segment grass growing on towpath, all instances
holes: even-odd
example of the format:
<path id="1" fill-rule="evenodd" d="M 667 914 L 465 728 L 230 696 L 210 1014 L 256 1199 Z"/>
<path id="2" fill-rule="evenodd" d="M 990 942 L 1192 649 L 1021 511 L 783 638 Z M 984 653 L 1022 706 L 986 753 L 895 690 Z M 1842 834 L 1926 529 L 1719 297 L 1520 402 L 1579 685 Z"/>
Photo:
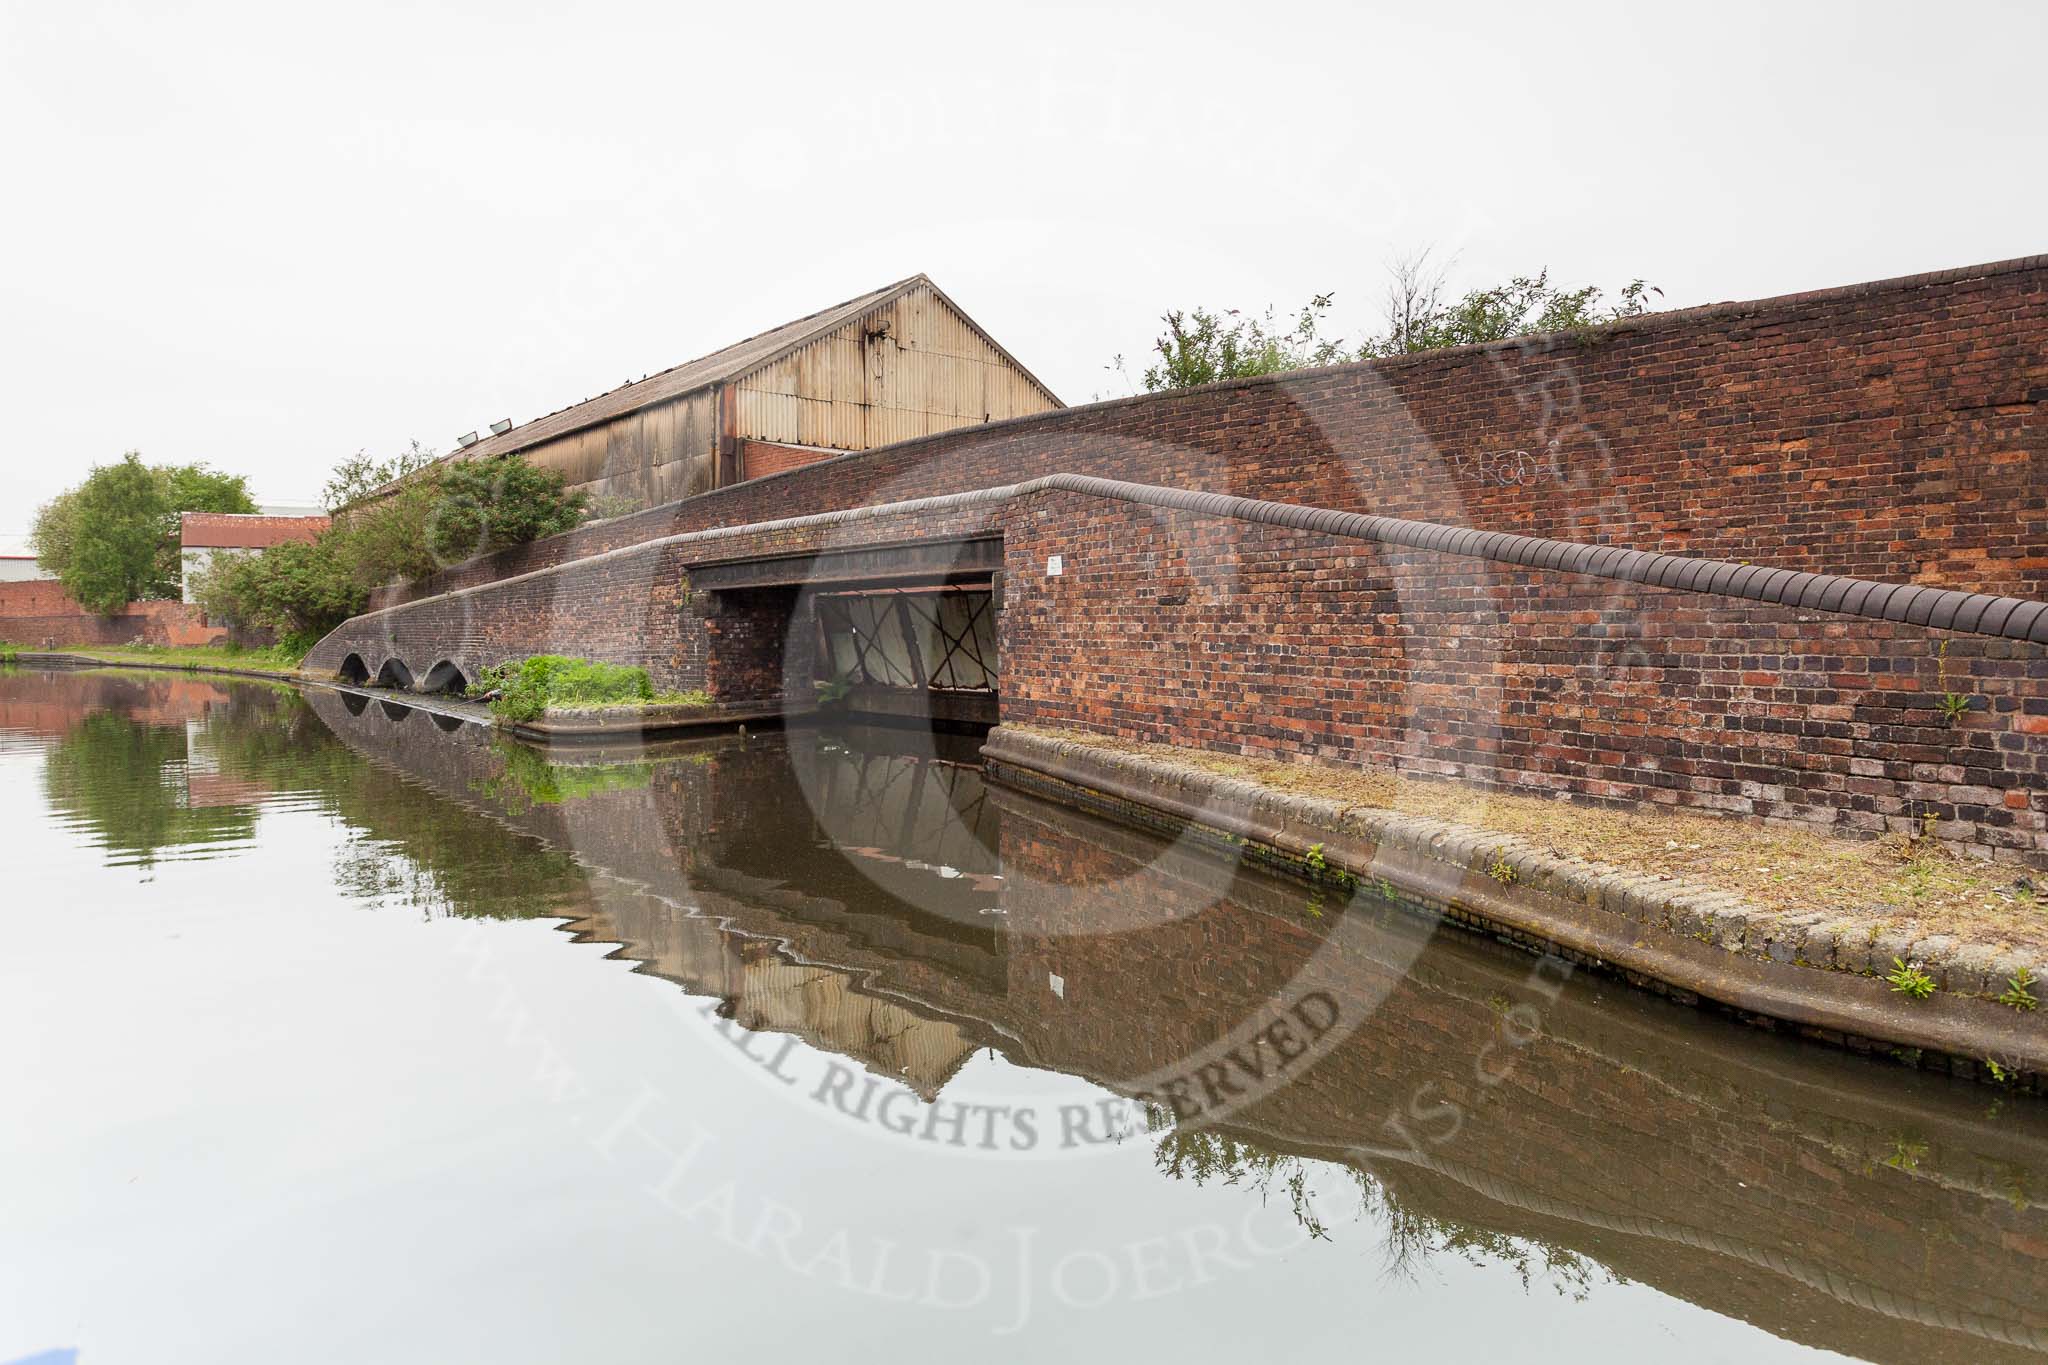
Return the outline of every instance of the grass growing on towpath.
<path id="1" fill-rule="evenodd" d="M 646 668 L 558 655 L 540 655 L 484 671 L 470 689 L 472 697 L 501 692 L 490 704 L 494 714 L 516 723 L 534 721 L 543 715 L 668 706 L 708 707 L 712 700 L 703 692 L 656 693 Z"/>
<path id="2" fill-rule="evenodd" d="M 162 647 L 145 645 L 97 646 L 64 646 L 41 652 L 113 663 L 142 664 L 199 669 L 220 668 L 297 677 L 305 650 L 289 643 L 274 646 L 242 648 L 229 645 Z M 13 646 L 18 652 L 29 652 L 25 646 Z"/>

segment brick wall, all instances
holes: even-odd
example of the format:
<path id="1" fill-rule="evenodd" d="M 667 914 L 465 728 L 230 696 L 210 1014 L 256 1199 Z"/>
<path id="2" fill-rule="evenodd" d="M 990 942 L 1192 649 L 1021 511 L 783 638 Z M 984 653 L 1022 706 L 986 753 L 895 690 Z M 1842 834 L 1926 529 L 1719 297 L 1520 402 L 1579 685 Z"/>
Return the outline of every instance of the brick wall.
<path id="1" fill-rule="evenodd" d="M 1748 604 L 1575 575 L 1520 573 L 1468 558 L 1394 549 L 1291 530 L 1048 491 L 1014 507 L 1005 524 L 1005 604 L 1001 638 L 1003 719 L 1264 757 L 1413 772 L 1619 801 L 1648 801 L 1870 834 L 1913 828 L 1931 813 L 1942 836 L 1986 850 L 2048 857 L 2048 651 L 2036 645 Z M 1972 710 L 1953 724 L 1939 710 L 1944 693 L 1969 698 Z M 1053 553 L 1064 560 L 1060 577 L 1045 573 Z"/>
<path id="2" fill-rule="evenodd" d="M 786 472 L 835 457 L 839 452 L 823 449 L 783 445 L 774 443 L 742 439 L 737 442 L 737 464 L 748 480 Z"/>
<path id="3" fill-rule="evenodd" d="M 109 617 L 90 612 L 71 599 L 57 580 L 32 580 L 0 584 L 0 640 L 31 647 L 54 647 L 143 643 L 168 646 L 189 646 L 218 643 L 228 638 L 227 630 L 206 625 L 204 615 L 196 606 L 174 601 L 133 601 Z"/>
<path id="4" fill-rule="evenodd" d="M 660 687 L 706 688 L 723 700 L 769 695 L 781 602 L 689 591 L 691 563 L 998 530 L 1006 539 L 1002 717 L 1244 753 L 1510 783 L 1606 800 L 1666 803 L 1867 834 L 1935 819 L 1942 835 L 1979 851 L 2048 862 L 2048 653 L 2043 647 L 1531 570 L 1048 491 L 1016 502 L 637 549 L 648 537 L 999 484 L 1060 470 L 1797 568 L 2048 598 L 2048 263 L 2037 262 L 1669 316 L 1610 333 L 1335 369 L 1049 414 L 826 461 L 458 567 L 417 590 L 439 592 L 340 629 L 308 661 L 331 669 L 353 648 L 374 675 L 382 657 L 402 656 L 417 676 L 445 656 L 468 672 L 499 659 L 552 650 L 648 665 Z M 1938 707 L 1949 693 L 1971 708 L 1952 725 Z"/>
<path id="5" fill-rule="evenodd" d="M 425 595 L 680 531 L 1006 483 L 1060 470 L 1546 536 L 2028 596 L 2048 597 L 2048 256 L 1991 266 L 1659 315 L 1584 338 L 1562 336 L 1355 365 L 1068 409 L 845 455 L 457 566 L 372 605 Z"/>

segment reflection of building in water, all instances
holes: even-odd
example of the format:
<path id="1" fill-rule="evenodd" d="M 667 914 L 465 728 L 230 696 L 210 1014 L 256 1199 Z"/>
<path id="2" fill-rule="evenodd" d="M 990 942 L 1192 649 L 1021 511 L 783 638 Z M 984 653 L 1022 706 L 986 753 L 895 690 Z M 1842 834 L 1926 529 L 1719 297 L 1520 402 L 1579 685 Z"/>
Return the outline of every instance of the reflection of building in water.
<path id="1" fill-rule="evenodd" d="M 1590 979 L 1569 980 L 1554 996 L 1532 989 L 1529 956 L 1442 932 L 1413 961 L 1372 930 L 1338 933 L 1371 909 L 1307 911 L 1305 888 L 1246 872 L 1220 881 L 1198 854 L 1165 854 L 1156 840 L 1036 802 L 984 790 L 971 767 L 800 733 L 787 741 L 699 746 L 693 762 L 644 758 L 630 783 L 583 782 L 590 795 L 510 808 L 485 796 L 505 762 L 482 737 L 397 741 L 402 728 L 315 697 L 314 706 L 359 751 L 601 868 L 573 933 L 607 943 L 750 1027 L 794 1034 L 933 1097 L 975 1047 L 1117 1088 L 1179 1060 L 1279 1004 L 1312 960 L 1347 1031 L 1314 1067 L 1258 1094 L 1208 1132 L 1232 1150 L 1314 1158 L 1354 1168 L 1385 1193 L 1392 1228 L 1455 1252 L 1527 1246 L 1579 1258 L 1799 1342 L 1882 1360 L 2040 1360 L 2048 1337 L 2048 1106 L 1921 1073 L 1814 1050 Z M 1135 898 L 1150 911 L 1134 928 L 1123 925 Z"/>

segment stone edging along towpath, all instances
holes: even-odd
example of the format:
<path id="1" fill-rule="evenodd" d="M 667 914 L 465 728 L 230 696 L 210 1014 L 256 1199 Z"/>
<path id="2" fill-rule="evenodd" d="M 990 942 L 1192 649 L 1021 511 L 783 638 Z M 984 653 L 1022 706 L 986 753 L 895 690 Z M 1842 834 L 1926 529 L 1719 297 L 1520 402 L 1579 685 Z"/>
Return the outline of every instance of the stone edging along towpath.
<path id="1" fill-rule="evenodd" d="M 1300 874 L 1315 875 L 1314 865 L 1394 887 L 1396 899 L 1528 947 L 1600 965 L 1679 999 L 1712 1001 L 1754 1020 L 1783 1024 L 1823 1041 L 1990 1079 L 1997 1070 L 2034 1090 L 2048 1089 L 2048 1010 L 2016 1011 L 1993 998 L 2024 968 L 2048 991 L 2048 955 L 1890 930 L 1873 918 L 1764 910 L 1730 892 L 1561 857 L 1527 840 L 1403 811 L 1365 808 L 1332 799 L 1280 791 L 1237 777 L 1040 732 L 1003 727 L 991 732 L 982 752 L 991 776 L 1009 785 L 1142 826 L 1165 830 L 1191 824 Z M 1928 1000 L 1910 1000 L 1881 979 L 1896 957 L 1918 962 L 1939 988 Z"/>

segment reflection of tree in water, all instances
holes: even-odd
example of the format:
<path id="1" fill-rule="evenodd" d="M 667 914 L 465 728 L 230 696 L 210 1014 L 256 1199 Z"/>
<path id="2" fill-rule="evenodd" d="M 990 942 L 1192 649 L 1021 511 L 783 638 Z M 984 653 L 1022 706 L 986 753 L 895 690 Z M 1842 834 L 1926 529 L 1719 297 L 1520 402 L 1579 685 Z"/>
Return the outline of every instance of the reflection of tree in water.
<path id="1" fill-rule="evenodd" d="M 238 702 L 211 716 L 206 739 L 224 769 L 259 780 L 277 792 L 296 792 L 348 828 L 348 839 L 334 854 L 334 885 L 347 897 L 415 908 L 425 915 L 521 919 L 557 913 L 584 888 L 584 874 L 568 855 L 521 836 L 372 762 L 341 742 L 297 692 L 248 696 L 238 687 Z"/>
<path id="2" fill-rule="evenodd" d="M 534 805 L 558 805 L 607 792 L 645 789 L 653 783 L 654 763 L 646 761 L 567 763 L 551 761 L 541 751 L 515 741 L 494 739 L 492 747 L 504 767 L 496 777 L 470 783 L 471 790 L 517 815 Z"/>
<path id="3" fill-rule="evenodd" d="M 90 828 L 108 851 L 131 856 L 116 861 L 154 866 L 159 851 L 168 847 L 213 844 L 249 838 L 255 827 L 254 809 L 240 805 L 193 807 L 187 782 L 190 758 L 185 727 L 142 723 L 118 711 L 99 711 L 81 718 L 47 754 L 42 775 L 49 804 L 63 815 Z"/>
<path id="4" fill-rule="evenodd" d="M 1598 1282 L 1623 1283 L 1622 1278 L 1579 1253 L 1545 1240 L 1521 1238 L 1425 1213 L 1404 1204 L 1382 1180 L 1358 1168 L 1276 1152 L 1216 1130 L 1174 1125 L 1164 1110 L 1152 1110 L 1151 1125 L 1158 1134 L 1154 1163 L 1167 1175 L 1201 1185 L 1211 1182 L 1248 1187 L 1266 1199 L 1285 1194 L 1294 1219 L 1313 1239 L 1332 1240 L 1323 1211 L 1337 1202 L 1319 1192 L 1312 1180 L 1327 1176 L 1344 1182 L 1346 1193 L 1357 1200 L 1356 1219 L 1381 1223 L 1385 1269 L 1390 1276 L 1412 1280 L 1439 1255 L 1451 1255 L 1477 1267 L 1491 1262 L 1511 1268 L 1526 1291 L 1539 1279 L 1561 1295 L 1582 1302 Z"/>
<path id="5" fill-rule="evenodd" d="M 342 893 L 358 899 L 406 905 L 426 913 L 515 918 L 554 914 L 580 896 L 586 881 L 572 859 L 373 763 L 337 739 L 295 689 L 257 684 L 225 687 L 188 743 L 186 728 L 144 725 L 116 709 L 86 715 L 51 754 L 45 772 L 53 806 L 92 824 L 113 848 L 138 852 L 147 860 L 164 845 L 213 842 L 252 835 L 260 805 L 287 805 L 322 813 L 346 826 L 349 836 L 335 856 L 335 881 Z M 185 778 L 191 759 L 202 759 L 249 794 L 240 804 L 191 808 Z"/>
<path id="6" fill-rule="evenodd" d="M 336 886 L 351 898 L 406 906 L 427 913 L 459 917 L 522 918 L 559 914 L 583 895 L 587 879 L 572 857 L 513 831 L 372 763 L 328 735 L 316 748 L 318 789 L 324 808 L 347 826 L 350 835 L 334 856 Z"/>

